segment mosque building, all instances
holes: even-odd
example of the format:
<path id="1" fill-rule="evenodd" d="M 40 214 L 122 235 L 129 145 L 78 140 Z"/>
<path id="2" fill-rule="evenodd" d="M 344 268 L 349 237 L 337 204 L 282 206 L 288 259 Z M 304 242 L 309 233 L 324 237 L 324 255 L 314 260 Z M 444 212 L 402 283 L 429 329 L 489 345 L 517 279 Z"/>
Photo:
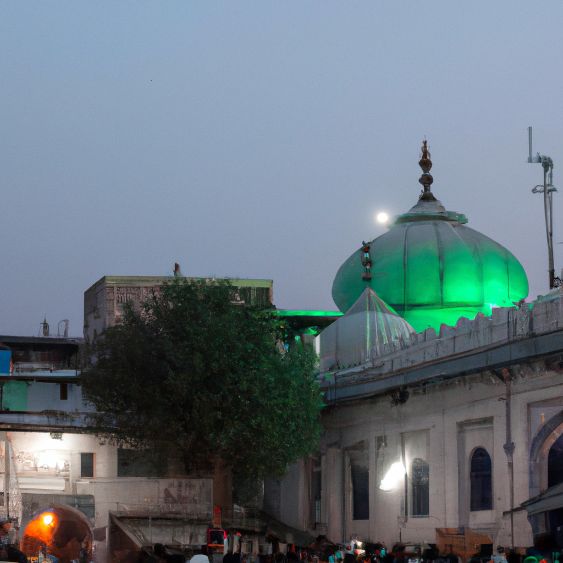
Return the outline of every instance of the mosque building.
<path id="1" fill-rule="evenodd" d="M 491 544 L 519 548 L 550 541 L 563 548 L 563 292 L 559 288 L 527 304 L 528 282 L 523 267 L 509 250 L 468 226 L 464 214 L 446 210 L 433 194 L 430 154 L 424 141 L 421 161 L 423 190 L 415 206 L 397 218 L 386 234 L 362 244 L 339 268 L 333 284 L 333 299 L 341 311 L 276 310 L 292 338 L 307 342 L 315 335 L 320 359 L 320 383 L 326 404 L 322 416 L 324 431 L 318 453 L 293 465 L 284 477 L 265 481 L 262 525 L 225 505 L 222 527 L 243 532 L 242 550 L 255 555 L 282 543 L 304 545 L 318 535 L 348 546 L 354 538 L 368 542 L 436 544 L 465 558 Z M 119 447 L 86 433 L 93 407 L 82 396 L 79 364 L 81 339 L 2 336 L 0 360 L 0 518 L 13 517 L 21 525 L 22 549 L 30 556 L 46 544 L 53 554 L 74 558 L 83 549 L 103 554 L 150 551 L 155 542 L 194 547 L 206 542 L 206 531 L 226 486 L 217 476 L 185 476 L 172 462 L 152 468 L 150 454 Z M 89 343 L 121 319 L 126 303 L 137 307 L 169 277 L 141 276 L 103 276 L 84 295 L 84 335 Z M 230 279 L 237 288 L 237 303 L 270 307 L 273 302 L 273 280 Z M 158 526 L 152 517 L 160 511 L 163 518 Z"/>
<path id="2" fill-rule="evenodd" d="M 266 483 L 266 506 L 287 523 L 337 542 L 349 543 L 354 537 L 370 542 L 437 543 L 440 548 L 466 557 L 487 546 L 525 547 L 549 538 L 563 545 L 563 349 L 563 294 L 558 289 L 532 303 L 525 303 L 529 286 L 524 268 L 509 250 L 468 226 L 464 214 L 446 210 L 433 193 L 430 154 L 425 140 L 420 161 L 422 192 L 414 208 L 397 217 L 387 233 L 361 246 L 340 267 L 333 282 L 333 298 L 343 315 L 318 335 L 321 386 L 327 403 L 322 419 L 325 430 L 318 454 L 296 464 L 282 480 Z"/>

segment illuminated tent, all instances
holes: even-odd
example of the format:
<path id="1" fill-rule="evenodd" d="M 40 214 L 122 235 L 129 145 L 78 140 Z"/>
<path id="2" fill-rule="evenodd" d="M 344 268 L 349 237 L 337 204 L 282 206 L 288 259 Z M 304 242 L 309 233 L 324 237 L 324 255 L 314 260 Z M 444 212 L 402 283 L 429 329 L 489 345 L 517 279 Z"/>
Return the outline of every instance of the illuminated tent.
<path id="1" fill-rule="evenodd" d="M 341 317 L 320 333 L 320 364 L 321 372 L 329 371 L 364 364 L 376 358 L 386 352 L 391 352 L 408 346 L 411 337 L 414 333 L 413 329 L 404 319 L 399 316 L 369 287 L 365 287 L 363 292 L 351 308 Z"/>
<path id="2" fill-rule="evenodd" d="M 367 282 L 377 294 L 418 331 L 431 327 L 439 330 L 441 324 L 454 325 L 460 317 L 474 318 L 479 312 L 489 316 L 493 307 L 509 307 L 528 296 L 528 283 L 526 274 L 520 263 L 506 248 L 480 233 L 466 226 L 467 220 L 464 215 L 446 210 L 429 189 L 433 181 L 429 171 L 432 165 L 425 141 L 420 162 L 423 173 L 419 181 L 425 187 L 418 203 L 406 213 L 398 217 L 387 233 L 364 245 L 344 262 L 338 271 L 332 287 L 333 299 L 342 312 L 347 311 L 363 291 Z"/>

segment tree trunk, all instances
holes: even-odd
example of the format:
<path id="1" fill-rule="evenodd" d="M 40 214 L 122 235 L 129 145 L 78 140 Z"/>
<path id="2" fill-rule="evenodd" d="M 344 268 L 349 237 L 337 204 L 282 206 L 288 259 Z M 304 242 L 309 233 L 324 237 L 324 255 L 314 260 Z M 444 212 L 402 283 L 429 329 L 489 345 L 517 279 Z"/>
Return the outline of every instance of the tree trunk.
<path id="1" fill-rule="evenodd" d="M 213 505 L 221 507 L 222 510 L 228 510 L 232 509 L 232 486 L 233 488 L 232 472 L 231 468 L 226 465 L 222 460 L 216 459 L 214 463 L 213 482 Z"/>

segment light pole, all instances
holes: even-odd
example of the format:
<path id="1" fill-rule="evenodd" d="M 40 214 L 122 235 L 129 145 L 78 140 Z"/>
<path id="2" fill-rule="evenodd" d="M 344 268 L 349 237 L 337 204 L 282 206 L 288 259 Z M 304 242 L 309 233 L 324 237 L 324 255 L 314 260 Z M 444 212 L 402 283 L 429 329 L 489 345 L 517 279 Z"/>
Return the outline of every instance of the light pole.
<path id="1" fill-rule="evenodd" d="M 549 288 L 552 289 L 561 285 L 561 279 L 555 276 L 553 250 L 553 215 L 552 194 L 557 190 L 553 185 L 553 170 L 554 164 L 551 157 L 537 153 L 534 157 L 532 154 L 532 127 L 528 126 L 529 152 L 528 163 L 541 163 L 543 170 L 543 184 L 537 185 L 532 189 L 532 193 L 543 193 L 545 221 L 548 255 Z"/>

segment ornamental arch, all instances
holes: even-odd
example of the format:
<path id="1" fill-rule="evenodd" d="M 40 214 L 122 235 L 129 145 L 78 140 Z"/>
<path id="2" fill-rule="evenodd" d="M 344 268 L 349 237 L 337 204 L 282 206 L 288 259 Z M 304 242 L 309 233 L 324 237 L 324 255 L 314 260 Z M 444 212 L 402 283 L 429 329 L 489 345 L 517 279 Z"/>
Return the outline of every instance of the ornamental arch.
<path id="1" fill-rule="evenodd" d="M 549 485 L 548 474 L 549 476 L 549 455 L 552 448 L 563 434 L 563 409 L 561 411 L 549 419 L 541 428 L 532 441 L 530 448 L 529 465 L 529 480 L 530 498 L 536 496 L 547 489 Z"/>

